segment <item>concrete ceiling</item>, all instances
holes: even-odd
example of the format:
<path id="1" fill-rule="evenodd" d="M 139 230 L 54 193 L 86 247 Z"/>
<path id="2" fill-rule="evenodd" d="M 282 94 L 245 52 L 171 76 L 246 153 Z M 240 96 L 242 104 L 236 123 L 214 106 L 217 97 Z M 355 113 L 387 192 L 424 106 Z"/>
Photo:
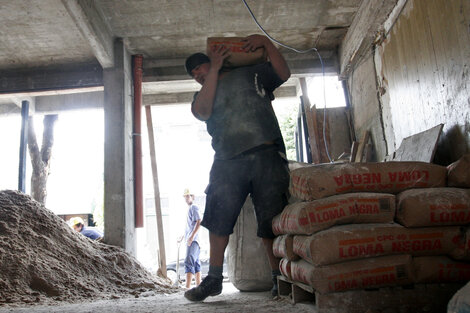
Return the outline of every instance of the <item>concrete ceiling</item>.
<path id="1" fill-rule="evenodd" d="M 147 93 L 153 93 L 161 88 L 154 83 L 187 80 L 182 66 L 185 57 L 194 52 L 204 51 L 207 37 L 218 36 L 244 36 L 255 33 L 261 33 L 242 0 L 45 0 L 0 0 L 0 72 L 4 73 L 0 78 L 0 93 L 4 94 L 31 91 L 88 87 L 96 88 L 100 84 L 99 77 L 103 68 L 113 67 L 113 41 L 120 37 L 131 54 L 142 54 L 144 58 L 144 77 Z M 273 37 L 279 41 L 300 50 L 316 47 L 324 58 L 327 71 L 337 71 L 337 49 L 357 13 L 362 0 L 246 0 L 261 26 Z M 286 57 L 295 74 L 304 74 L 319 69 L 318 57 L 315 53 L 299 54 L 282 47 L 281 51 Z M 65 77 L 64 72 L 82 73 L 82 79 Z M 10 101 L 1 96 L 0 104 Z M 48 77 L 54 77 L 55 81 L 51 83 Z M 184 92 L 189 90 L 186 84 Z"/>

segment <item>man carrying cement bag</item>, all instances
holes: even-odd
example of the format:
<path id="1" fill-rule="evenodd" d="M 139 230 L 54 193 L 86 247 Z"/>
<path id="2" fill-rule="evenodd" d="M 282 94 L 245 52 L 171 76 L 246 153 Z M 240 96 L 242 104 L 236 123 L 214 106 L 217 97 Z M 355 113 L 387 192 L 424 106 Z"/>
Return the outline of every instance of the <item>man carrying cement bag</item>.
<path id="1" fill-rule="evenodd" d="M 212 138 L 212 146 L 215 151 L 215 157 L 210 174 L 210 180 L 206 192 L 207 196 L 205 212 L 201 224 L 209 230 L 210 252 L 210 265 L 208 275 L 199 286 L 187 291 L 184 296 L 191 301 L 201 301 L 208 297 L 222 293 L 222 277 L 224 253 L 238 216 L 248 194 L 252 196 L 258 225 L 257 236 L 262 238 L 274 278 L 279 274 L 279 259 L 273 256 L 272 245 L 274 236 L 271 225 L 273 217 L 280 213 L 287 203 L 286 193 L 289 185 L 289 175 L 282 136 L 272 107 L 273 91 L 290 77 L 290 71 L 284 58 L 269 39 L 260 35 L 252 35 L 245 38 L 243 48 L 246 52 L 264 49 L 270 62 L 230 69 L 222 68 L 223 62 L 230 54 L 228 48 L 222 45 L 212 47 L 207 55 L 200 53 L 192 54 L 186 61 L 186 71 L 203 87 L 195 94 L 191 109 L 195 117 L 206 122 L 208 132 Z M 277 283 L 272 292 L 277 294 Z"/>

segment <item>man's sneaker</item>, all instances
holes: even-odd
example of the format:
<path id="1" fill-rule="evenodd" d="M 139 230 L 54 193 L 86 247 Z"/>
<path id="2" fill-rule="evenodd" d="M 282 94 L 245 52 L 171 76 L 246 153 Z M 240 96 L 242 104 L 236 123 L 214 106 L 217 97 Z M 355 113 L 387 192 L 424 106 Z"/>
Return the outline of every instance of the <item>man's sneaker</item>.
<path id="1" fill-rule="evenodd" d="M 277 297 L 278 295 L 278 283 L 277 279 L 278 275 L 274 275 L 273 273 L 272 278 L 273 284 L 273 288 L 271 290 L 272 297 Z"/>
<path id="2" fill-rule="evenodd" d="M 203 279 L 200 285 L 185 292 L 184 297 L 191 301 L 202 301 L 209 296 L 215 296 L 221 294 L 222 290 L 222 285 L 223 277 L 218 278 L 212 276 L 208 276 Z"/>

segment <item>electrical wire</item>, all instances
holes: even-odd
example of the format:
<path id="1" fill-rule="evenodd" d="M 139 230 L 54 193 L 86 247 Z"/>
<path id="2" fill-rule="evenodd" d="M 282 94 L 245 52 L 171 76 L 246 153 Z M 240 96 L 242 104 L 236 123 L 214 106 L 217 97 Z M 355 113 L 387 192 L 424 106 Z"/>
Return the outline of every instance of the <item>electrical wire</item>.
<path id="1" fill-rule="evenodd" d="M 285 48 L 289 49 L 293 51 L 301 54 L 310 52 L 315 51 L 319 58 L 321 64 L 323 81 L 323 91 L 324 103 L 323 126 L 323 137 L 326 153 L 328 158 L 331 163 L 333 162 L 330 156 L 326 139 L 326 135 L 325 131 L 326 127 L 326 101 L 325 72 L 323 60 L 316 46 L 306 50 L 300 50 L 282 43 L 277 40 L 269 35 L 259 23 L 256 18 L 252 11 L 248 5 L 245 0 L 242 1 L 256 24 L 265 35 L 272 41 Z"/>

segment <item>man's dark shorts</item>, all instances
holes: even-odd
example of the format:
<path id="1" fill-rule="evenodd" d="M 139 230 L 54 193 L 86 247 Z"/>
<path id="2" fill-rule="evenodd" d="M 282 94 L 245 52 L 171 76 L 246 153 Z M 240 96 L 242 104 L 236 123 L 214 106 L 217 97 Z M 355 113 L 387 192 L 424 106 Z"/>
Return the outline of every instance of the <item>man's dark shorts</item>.
<path id="1" fill-rule="evenodd" d="M 272 229 L 272 218 L 281 213 L 287 203 L 287 194 L 289 183 L 289 172 L 287 162 L 279 153 L 275 145 L 267 145 L 244 153 L 230 160 L 215 160 L 211 168 L 209 185 L 206 190 L 207 195 L 204 216 L 201 224 L 214 234 L 221 236 L 231 235 L 233 229 L 247 196 L 251 194 L 255 209 L 258 226 L 257 236 L 263 238 L 275 238 Z"/>
<path id="2" fill-rule="evenodd" d="M 200 249 L 199 244 L 195 241 L 193 241 L 190 246 L 186 246 L 187 248 L 186 253 L 186 257 L 184 262 L 185 266 L 185 273 L 190 273 L 194 274 L 200 272 L 201 269 L 201 265 L 199 257 L 200 253 Z"/>

